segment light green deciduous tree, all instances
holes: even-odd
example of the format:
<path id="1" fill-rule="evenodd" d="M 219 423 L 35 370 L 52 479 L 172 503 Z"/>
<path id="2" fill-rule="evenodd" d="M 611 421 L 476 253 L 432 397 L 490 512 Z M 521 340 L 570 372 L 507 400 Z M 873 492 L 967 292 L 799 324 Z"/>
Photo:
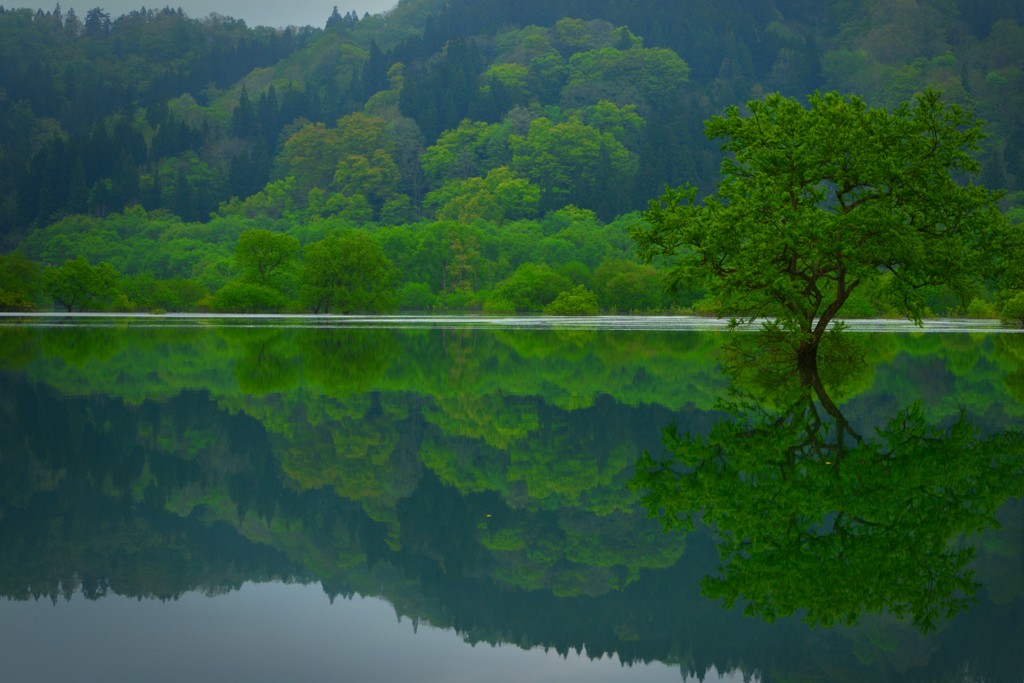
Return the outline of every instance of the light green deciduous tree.
<path id="1" fill-rule="evenodd" d="M 248 278 L 262 285 L 268 285 L 273 273 L 289 262 L 297 253 L 299 249 L 298 239 L 290 235 L 265 229 L 250 229 L 240 234 L 234 257 Z"/>
<path id="2" fill-rule="evenodd" d="M 320 241 L 309 244 L 305 249 L 301 285 L 304 303 L 316 313 L 378 311 L 394 308 L 396 302 L 394 269 L 380 247 L 366 234 L 352 233 L 343 235 L 331 235 Z"/>
<path id="3" fill-rule="evenodd" d="M 105 262 L 93 267 L 82 256 L 66 262 L 61 266 L 46 268 L 42 274 L 43 290 L 59 305 L 63 307 L 69 312 L 102 306 L 107 301 L 113 297 L 119 275 L 115 269 Z"/>
<path id="4" fill-rule="evenodd" d="M 860 98 L 832 93 L 811 95 L 808 107 L 777 94 L 748 103 L 749 115 L 732 106 L 706 123 L 708 137 L 725 139 L 719 191 L 701 200 L 694 187 L 671 189 L 645 212 L 646 223 L 634 232 L 642 254 L 649 259 L 661 256 L 676 258 L 672 283 L 696 285 L 715 295 L 723 313 L 747 317 L 775 316 L 779 327 L 791 332 L 798 355 L 812 365 L 823 334 L 855 290 L 888 274 L 883 292 L 897 311 L 917 321 L 927 312 L 921 288 L 941 285 L 969 301 L 977 282 L 992 271 L 1007 224 L 996 204 L 998 194 L 962 180 L 980 169 L 972 155 L 983 137 L 980 123 L 969 112 L 944 103 L 937 92 L 928 91 L 892 110 L 869 108 Z"/>

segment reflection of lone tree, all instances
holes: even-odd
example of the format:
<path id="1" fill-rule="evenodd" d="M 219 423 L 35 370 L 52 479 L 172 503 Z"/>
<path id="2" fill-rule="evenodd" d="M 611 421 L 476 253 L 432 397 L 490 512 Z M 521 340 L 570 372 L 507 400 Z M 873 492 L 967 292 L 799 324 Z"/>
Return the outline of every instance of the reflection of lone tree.
<path id="1" fill-rule="evenodd" d="M 942 286 L 968 300 L 978 278 L 984 276 L 1001 250 L 995 234 L 1006 224 L 995 203 L 998 196 L 974 185 L 961 185 L 959 176 L 978 172 L 979 164 L 971 157 L 983 136 L 979 123 L 969 113 L 942 103 L 937 92 L 927 92 L 892 111 L 868 108 L 860 98 L 832 93 L 811 96 L 809 109 L 777 94 L 748 104 L 750 116 L 742 116 L 735 106 L 708 121 L 706 131 L 710 138 L 724 138 L 723 149 L 733 154 L 722 162 L 722 178 L 717 193 L 698 202 L 696 188 L 670 190 L 644 214 L 649 224 L 635 232 L 642 255 L 676 257 L 673 281 L 710 292 L 723 312 L 751 317 L 774 316 L 782 329 L 795 333 L 793 344 L 805 364 L 813 364 L 822 335 L 855 291 L 873 286 L 900 312 L 917 321 L 927 312 L 922 287 Z"/>
<path id="2" fill-rule="evenodd" d="M 922 631 L 963 608 L 976 590 L 968 564 L 975 550 L 956 544 L 962 535 L 995 525 L 993 514 L 1009 497 L 1024 494 L 1024 435 L 1014 431 L 983 438 L 964 414 L 948 426 L 929 425 L 919 406 L 896 413 L 870 441 L 855 431 L 826 393 L 816 372 L 808 370 L 781 410 L 766 409 L 742 392 L 722 407 L 732 416 L 714 427 L 708 437 L 680 436 L 673 428 L 666 431 L 665 444 L 673 457 L 659 462 L 645 454 L 634 482 L 650 514 L 660 516 L 667 529 L 691 531 L 699 518 L 712 529 L 719 542 L 720 574 L 705 579 L 704 592 L 731 605 L 737 600 L 747 601 L 746 612 L 772 620 L 802 610 L 813 624 L 854 623 L 860 613 L 888 610 L 900 617 L 909 616 Z"/>

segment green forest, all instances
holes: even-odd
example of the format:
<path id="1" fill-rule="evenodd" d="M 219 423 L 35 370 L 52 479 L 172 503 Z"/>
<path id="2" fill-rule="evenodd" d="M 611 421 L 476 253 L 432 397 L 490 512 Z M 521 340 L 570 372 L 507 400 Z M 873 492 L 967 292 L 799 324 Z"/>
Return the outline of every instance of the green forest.
<path id="1" fill-rule="evenodd" d="M 959 178 L 1000 192 L 1000 209 L 1015 228 L 1024 220 L 1024 6 L 1014 0 L 843 0 L 821 4 L 798 0 L 647 0 L 633 4 L 600 0 L 402 0 L 387 14 L 361 16 L 335 8 L 322 27 L 273 29 L 218 15 L 196 19 L 174 9 L 141 9 L 115 18 L 105 11 L 0 9 L 0 311 L 38 311 L 351 313 L 397 311 L 574 314 L 647 312 L 732 313 L 698 283 L 667 289 L 673 265 L 664 259 L 642 260 L 634 238 L 651 200 L 685 183 L 709 194 L 720 179 L 721 144 L 705 136 L 705 122 L 729 108 L 777 94 L 804 102 L 815 92 L 847 93 L 889 110 L 929 89 L 983 121 L 976 176 Z M 1024 320 L 1024 280 L 1015 276 L 967 288 L 933 284 L 922 289 L 918 309 L 926 315 Z M 864 287 L 845 303 L 844 317 L 897 315 L 899 309 L 876 288 Z"/>

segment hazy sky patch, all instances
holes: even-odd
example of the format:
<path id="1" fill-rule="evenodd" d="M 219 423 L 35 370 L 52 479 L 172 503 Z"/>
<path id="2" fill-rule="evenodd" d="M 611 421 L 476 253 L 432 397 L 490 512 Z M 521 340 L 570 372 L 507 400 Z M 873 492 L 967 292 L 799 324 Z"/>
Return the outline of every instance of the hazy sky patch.
<path id="1" fill-rule="evenodd" d="M 165 6 L 180 7 L 190 17 L 201 18 L 214 13 L 242 19 L 251 27 L 262 25 L 278 27 L 311 25 L 322 29 L 336 4 L 342 15 L 354 10 L 361 18 L 364 13 L 376 14 L 389 10 L 397 4 L 397 0 L 295 0 L 291 2 L 248 2 L 240 0 L 190 0 L 147 2 L 142 0 L 89 0 L 89 4 L 78 4 L 74 2 L 61 2 L 63 12 L 72 7 L 79 17 L 83 19 L 88 9 L 99 6 L 114 18 L 142 7 L 161 8 Z M 27 7 L 49 11 L 55 8 L 57 0 L 25 4 L 10 2 L 7 7 Z"/>

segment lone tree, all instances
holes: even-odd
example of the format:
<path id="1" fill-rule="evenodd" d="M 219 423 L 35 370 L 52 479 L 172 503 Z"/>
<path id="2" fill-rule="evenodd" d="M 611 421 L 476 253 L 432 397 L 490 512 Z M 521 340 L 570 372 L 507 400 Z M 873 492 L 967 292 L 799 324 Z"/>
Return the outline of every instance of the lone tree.
<path id="1" fill-rule="evenodd" d="M 695 187 L 670 189 L 645 212 L 646 224 L 633 231 L 641 253 L 648 261 L 659 256 L 676 257 L 670 285 L 702 287 L 716 298 L 721 310 L 747 321 L 766 315 L 790 335 L 801 363 L 813 367 L 824 333 L 854 292 L 870 281 L 903 314 L 918 323 L 926 310 L 922 287 L 942 285 L 966 300 L 979 279 L 993 270 L 1006 223 L 996 204 L 1000 194 L 964 181 L 980 169 L 972 155 L 983 138 L 981 124 L 970 113 L 941 101 L 939 93 L 929 90 L 891 111 L 868 107 L 860 98 L 832 93 L 809 96 L 810 108 L 777 94 L 747 104 L 749 116 L 732 107 L 705 123 L 709 139 L 725 138 L 718 193 L 698 201 Z"/>

